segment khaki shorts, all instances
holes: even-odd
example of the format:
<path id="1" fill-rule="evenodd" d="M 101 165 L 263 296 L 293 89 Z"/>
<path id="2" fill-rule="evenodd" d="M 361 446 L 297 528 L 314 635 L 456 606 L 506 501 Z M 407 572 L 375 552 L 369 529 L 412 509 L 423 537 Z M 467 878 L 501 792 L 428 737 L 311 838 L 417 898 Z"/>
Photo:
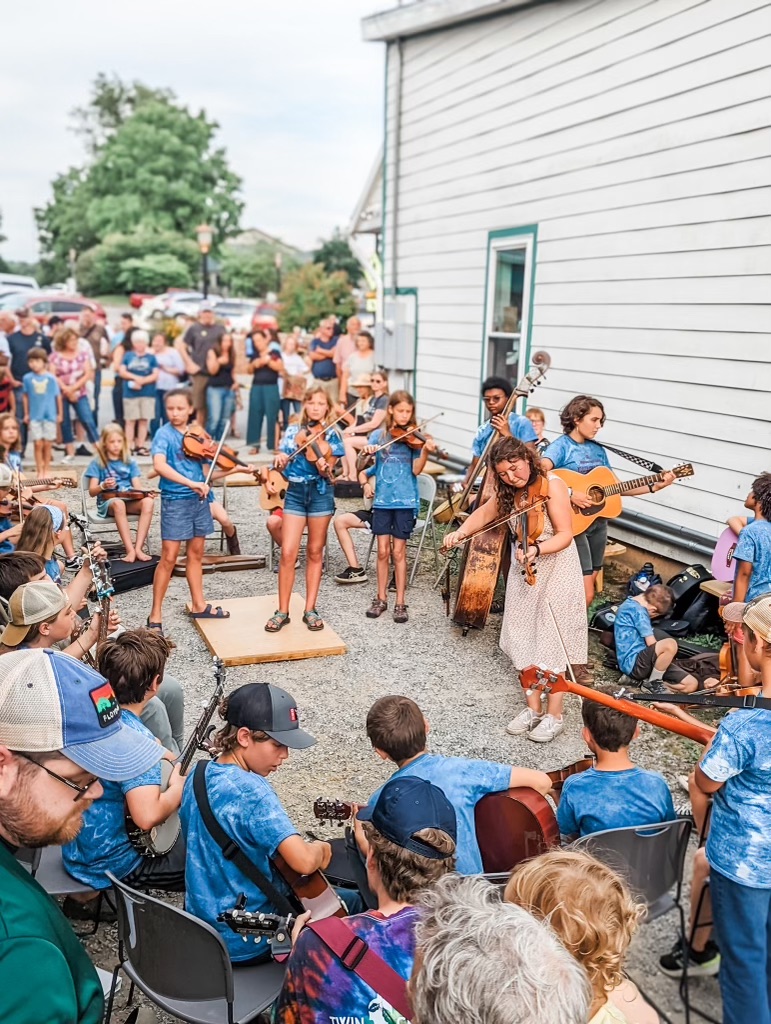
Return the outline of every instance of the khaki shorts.
<path id="1" fill-rule="evenodd" d="M 124 420 L 151 420 L 155 417 L 156 401 L 155 397 L 141 397 L 131 398 L 123 396 Z"/>
<path id="2" fill-rule="evenodd" d="M 205 374 L 195 374 L 190 377 L 191 387 L 191 398 L 194 409 L 198 412 L 206 412 L 207 408 L 206 399 L 206 393 L 209 380 L 209 376 Z"/>
<path id="3" fill-rule="evenodd" d="M 309 384 L 309 388 L 319 387 L 328 395 L 331 403 L 337 403 L 339 394 L 339 378 L 333 378 L 327 381 L 311 377 Z"/>
<path id="4" fill-rule="evenodd" d="M 29 437 L 33 442 L 43 440 L 52 442 L 56 440 L 57 432 L 57 423 L 50 421 L 33 421 L 29 422 Z"/>

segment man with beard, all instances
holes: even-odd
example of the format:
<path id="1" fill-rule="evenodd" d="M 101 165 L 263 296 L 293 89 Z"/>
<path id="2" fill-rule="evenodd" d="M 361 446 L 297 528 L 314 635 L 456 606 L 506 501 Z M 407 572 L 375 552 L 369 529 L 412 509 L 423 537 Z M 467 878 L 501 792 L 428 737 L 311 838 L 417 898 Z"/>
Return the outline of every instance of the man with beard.
<path id="1" fill-rule="evenodd" d="M 123 781 L 145 771 L 160 760 L 163 750 L 157 743 L 122 724 L 119 705 L 109 683 L 86 665 L 54 650 L 26 650 L 0 657 L 0 1020 L 20 1024 L 100 1024 L 105 1002 L 95 969 L 56 903 L 13 857 L 17 848 L 67 844 L 79 833 L 84 812 L 103 792 L 99 779 Z"/>

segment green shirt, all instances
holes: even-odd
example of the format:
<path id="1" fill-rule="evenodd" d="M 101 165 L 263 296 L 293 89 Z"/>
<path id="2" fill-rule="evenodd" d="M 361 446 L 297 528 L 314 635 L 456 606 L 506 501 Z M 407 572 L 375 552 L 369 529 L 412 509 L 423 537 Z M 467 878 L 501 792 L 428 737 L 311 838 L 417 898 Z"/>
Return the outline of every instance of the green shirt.
<path id="1" fill-rule="evenodd" d="M 15 1024 L 101 1024 L 104 1008 L 103 990 L 95 969 L 57 904 L 14 858 L 6 846 L 0 841 L 0 1021 Z"/>

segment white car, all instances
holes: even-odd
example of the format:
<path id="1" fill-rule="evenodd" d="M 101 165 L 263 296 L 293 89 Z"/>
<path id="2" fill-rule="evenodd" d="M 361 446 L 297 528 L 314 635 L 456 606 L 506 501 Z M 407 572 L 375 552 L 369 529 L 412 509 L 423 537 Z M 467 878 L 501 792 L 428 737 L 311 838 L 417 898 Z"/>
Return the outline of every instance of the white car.
<path id="1" fill-rule="evenodd" d="M 213 309 L 218 320 L 222 321 L 227 329 L 245 334 L 251 330 L 254 316 L 260 304 L 258 300 L 229 298 L 216 303 Z"/>
<path id="2" fill-rule="evenodd" d="M 213 305 L 222 300 L 222 296 L 210 294 L 205 300 L 202 292 L 194 291 L 168 292 L 144 301 L 137 314 L 141 326 L 147 329 L 152 329 L 158 321 L 168 318 L 173 318 L 191 316 L 197 316 L 201 304 L 206 301 Z"/>

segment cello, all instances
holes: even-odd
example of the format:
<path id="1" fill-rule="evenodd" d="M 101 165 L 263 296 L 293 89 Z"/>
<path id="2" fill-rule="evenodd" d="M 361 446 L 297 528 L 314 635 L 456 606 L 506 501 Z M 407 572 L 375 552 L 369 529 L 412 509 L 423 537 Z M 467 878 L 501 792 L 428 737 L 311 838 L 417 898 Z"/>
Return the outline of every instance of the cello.
<path id="1" fill-rule="evenodd" d="M 501 566 L 505 544 L 509 528 L 506 522 L 494 529 L 484 532 L 473 539 L 466 547 L 460 569 L 452 621 L 461 628 L 464 637 L 470 628 L 483 629 L 490 611 Z M 533 368 L 518 384 L 507 402 L 501 415 L 508 419 L 518 397 L 527 397 L 545 374 L 551 364 L 551 357 L 546 352 L 536 352 L 533 357 Z M 492 446 L 502 435 L 494 428 L 480 458 L 478 468 L 484 467 L 484 475 L 477 499 L 478 506 L 488 500 L 494 493 L 494 475 L 489 466 L 489 453 Z M 457 508 L 462 510 L 471 487 L 471 480 L 466 489 L 458 498 Z"/>

